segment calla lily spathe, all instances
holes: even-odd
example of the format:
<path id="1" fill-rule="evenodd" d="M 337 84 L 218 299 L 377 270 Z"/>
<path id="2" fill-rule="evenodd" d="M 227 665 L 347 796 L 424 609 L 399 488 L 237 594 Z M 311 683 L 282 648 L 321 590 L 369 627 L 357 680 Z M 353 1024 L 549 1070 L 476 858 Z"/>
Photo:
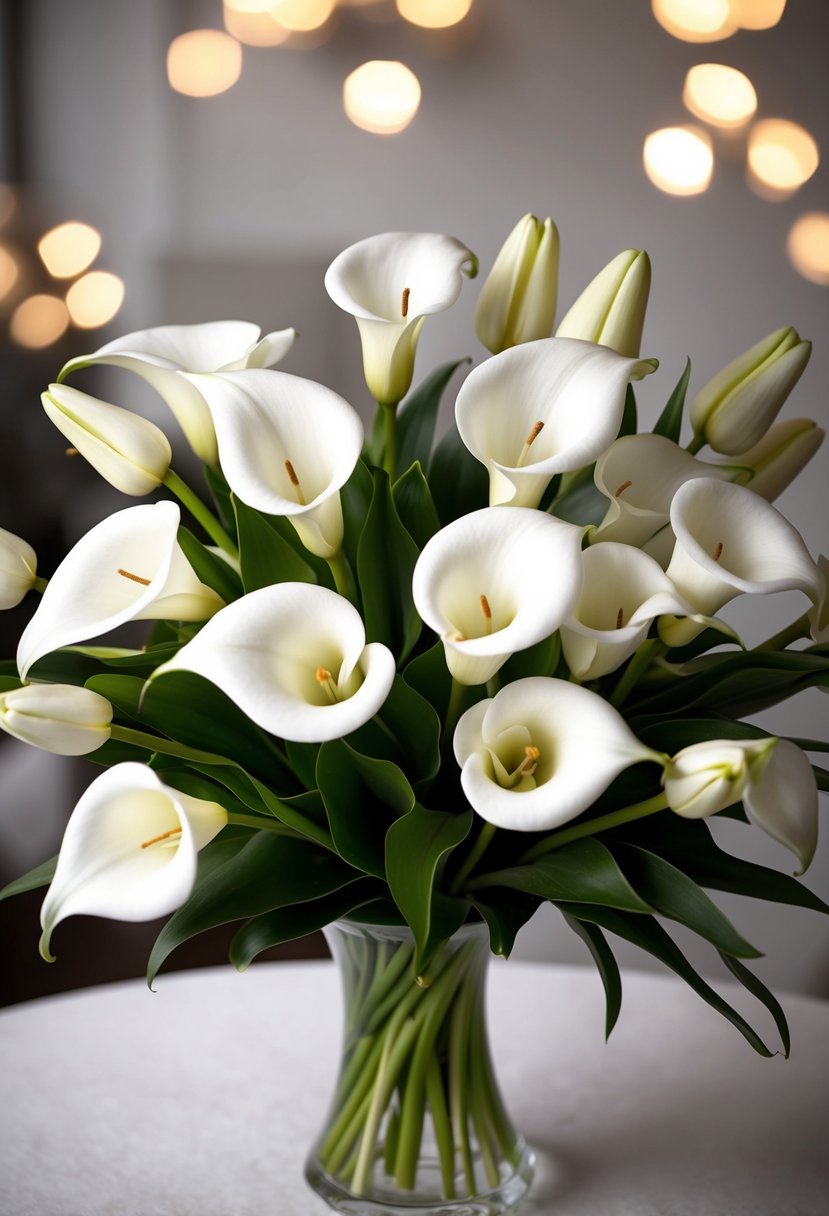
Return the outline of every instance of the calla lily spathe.
<path id="1" fill-rule="evenodd" d="M 58 378 L 61 382 L 74 371 L 83 367 L 103 364 L 127 369 L 148 382 L 161 396 L 173 413 L 197 457 L 214 466 L 217 461 L 216 440 L 207 406 L 194 385 L 179 375 L 180 371 L 196 373 L 267 367 L 281 360 L 293 345 L 297 332 L 291 328 L 270 333 L 260 338 L 260 327 L 244 321 L 216 321 L 199 324 L 164 326 L 131 333 L 106 344 L 93 353 L 74 358 L 64 365 Z"/>
<path id="2" fill-rule="evenodd" d="M 548 338 L 514 347 L 488 359 L 472 371 L 460 389 L 456 403 L 456 421 L 461 438 L 474 457 L 487 466 L 490 476 L 490 505 L 537 507 L 549 482 L 556 473 L 574 471 L 594 461 L 617 436 L 622 417 L 627 385 L 633 373 L 646 374 L 654 370 L 655 362 L 622 357 L 605 347 L 569 338 Z"/>
<path id="3" fill-rule="evenodd" d="M 131 620 L 204 620 L 224 605 L 220 596 L 199 580 L 176 541 L 180 517 L 178 506 L 167 501 L 131 507 L 109 516 L 79 540 L 52 576 L 36 611 L 20 639 L 16 660 L 23 680 L 36 660 L 59 648 L 100 636 Z"/>
<path id="4" fill-rule="evenodd" d="M 638 358 L 651 280 L 651 266 L 647 252 L 631 249 L 619 254 L 592 280 L 561 321 L 556 332 L 556 336 L 582 339 L 608 347 L 627 357 Z"/>
<path id="5" fill-rule="evenodd" d="M 521 343 L 550 336 L 555 318 L 559 252 L 559 237 L 557 228 L 549 217 L 543 223 L 529 213 L 518 222 L 501 249 L 480 293 L 475 315 L 476 334 L 483 345 L 494 354 Z"/>
<path id="6" fill-rule="evenodd" d="M 793 852 L 800 862 L 800 875 L 808 868 L 816 849 L 818 828 L 818 793 L 814 772 L 804 752 L 789 740 L 766 738 L 757 740 L 712 740 L 689 746 L 675 755 L 665 767 L 663 782 L 669 805 L 677 814 L 687 818 L 708 817 L 742 800 L 748 819 Z"/>
<path id="7" fill-rule="evenodd" d="M 128 495 L 142 496 L 157 490 L 167 473 L 172 457 L 170 444 L 163 432 L 147 419 L 112 404 L 95 398 L 66 384 L 51 384 L 47 392 L 41 394 L 41 402 L 48 417 L 81 455 L 115 488 Z"/>
<path id="8" fill-rule="evenodd" d="M 796 589 L 807 595 L 815 604 L 820 596 L 821 576 L 799 533 L 773 506 L 747 488 L 709 478 L 698 478 L 683 484 L 674 496 L 669 520 L 677 539 L 667 573 L 682 597 L 699 613 L 709 616 L 740 593 L 763 594 Z M 662 616 L 658 625 L 661 638 L 674 647 L 691 640 L 703 627 L 701 623 Z"/>
<path id="9" fill-rule="evenodd" d="M 0 610 L 10 609 L 16 606 L 35 585 L 37 581 L 37 557 L 34 549 L 24 539 L 0 527 Z"/>
<path id="10" fill-rule="evenodd" d="M 466 712 L 459 721 L 454 735 L 454 753 L 461 770 L 461 783 L 469 803 L 481 817 L 498 827 L 519 831 L 542 831 L 560 827 L 586 810 L 622 770 L 640 761 L 653 760 L 661 764 L 664 758 L 643 745 L 630 730 L 621 715 L 602 698 L 578 685 L 547 677 L 534 677 L 516 681 L 502 688 L 494 698 L 481 701 Z"/>
<path id="11" fill-rule="evenodd" d="M 484 508 L 450 523 L 427 542 L 416 563 L 411 587 L 418 614 L 443 641 L 447 665 L 454 679 L 465 685 L 485 684 L 512 654 L 549 637 L 573 610 L 581 589 L 581 528 L 535 510 Z"/>
<path id="12" fill-rule="evenodd" d="M 343 519 L 339 492 L 355 468 L 363 442 L 363 425 L 353 408 L 335 392 L 315 382 L 277 371 L 245 370 L 227 373 L 188 376 L 207 404 L 214 423 L 222 472 L 239 500 L 268 514 L 287 516 L 308 550 L 324 558 L 331 558 L 340 550 L 343 534 Z"/>
<path id="13" fill-rule="evenodd" d="M 588 548 L 582 554 L 584 580 L 581 594 L 572 614 L 561 627 L 562 650 L 571 672 L 580 681 L 596 679 L 617 669 L 638 647 L 645 638 L 654 619 L 663 614 L 692 615 L 694 610 L 681 599 L 670 580 L 655 560 L 640 550 L 627 545 L 608 542 Z"/>
<path id="14" fill-rule="evenodd" d="M 253 722 L 274 735 L 295 742 L 321 742 L 345 736 L 364 724 L 382 707 L 395 678 L 395 659 L 382 643 L 366 644 L 364 623 L 351 602 L 321 586 L 301 583 L 279 583 L 253 592 L 222 609 L 174 658 L 156 670 L 153 680 L 167 672 L 184 670 L 198 674 L 220 688 Z"/>
<path id="15" fill-rule="evenodd" d="M 384 405 L 394 406 L 404 397 L 412 381 L 417 343 L 427 316 L 445 310 L 455 302 L 461 290 L 463 273 L 473 278 L 477 272 L 477 259 L 462 242 L 441 234 L 391 232 L 366 238 L 344 250 L 330 265 L 325 276 L 325 288 L 336 305 L 356 318 L 361 340 L 366 383 L 375 400 Z"/>
<path id="16" fill-rule="evenodd" d="M 147 766 L 129 762 L 109 768 L 91 784 L 74 809 L 65 832 L 54 877 L 42 905 L 40 951 L 46 961 L 55 961 L 49 948 L 55 925 L 72 915 L 83 914 L 130 921 L 150 920 L 170 913 L 187 901 L 196 880 L 197 854 L 227 823 L 227 812 L 219 804 L 191 797 L 163 784 L 158 775 Z"/>
<path id="17" fill-rule="evenodd" d="M 690 420 L 698 444 L 707 443 L 717 452 L 732 455 L 746 451 L 761 440 L 803 372 L 811 353 L 811 342 L 801 340 L 794 328 L 786 327 L 773 332 L 728 365 L 702 388 L 691 403 Z"/>
<path id="18" fill-rule="evenodd" d="M 31 684 L 0 694 L 0 727 L 15 738 L 53 753 L 63 755 L 83 755 L 95 751 L 111 737 L 112 706 L 106 698 L 84 687 L 54 684 Z"/>

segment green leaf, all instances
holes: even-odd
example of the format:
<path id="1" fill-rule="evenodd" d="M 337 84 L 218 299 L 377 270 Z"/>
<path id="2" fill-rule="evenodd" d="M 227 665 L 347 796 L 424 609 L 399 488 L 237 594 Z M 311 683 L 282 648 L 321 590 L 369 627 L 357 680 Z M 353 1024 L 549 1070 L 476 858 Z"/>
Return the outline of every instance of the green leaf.
<path id="1" fill-rule="evenodd" d="M 433 452 L 428 469 L 428 480 L 439 517 L 443 526 L 469 512 L 488 506 L 489 498 L 489 479 L 486 467 L 475 458 L 463 444 L 454 421 Z"/>
<path id="2" fill-rule="evenodd" d="M 383 642 L 401 662 L 410 653 L 420 633 L 421 621 L 415 609 L 411 591 L 412 575 L 418 555 L 417 547 L 401 522 L 393 502 L 388 476 L 383 470 L 373 469 L 374 492 L 359 544 L 357 558 L 357 572 L 362 598 L 367 640 Z"/>
<path id="3" fill-rule="evenodd" d="M 619 968 L 614 955 L 599 927 L 589 921 L 582 921 L 576 916 L 563 912 L 564 921 L 571 929 L 586 945 L 596 965 L 604 988 L 606 1001 L 606 1011 L 605 1034 L 608 1040 L 617 1021 L 622 1001 L 622 983 Z"/>
<path id="4" fill-rule="evenodd" d="M 528 864 L 514 866 L 485 874 L 486 887 L 504 886 L 555 901 L 595 903 L 637 913 L 650 913 L 653 909 L 633 889 L 608 848 L 595 838 L 588 837 L 568 844 Z"/>
<path id="5" fill-rule="evenodd" d="M 279 533 L 271 523 L 269 517 L 249 507 L 233 494 L 232 498 L 237 521 L 242 582 L 246 593 L 280 582 L 299 582 L 314 583 L 318 581 L 313 568 Z"/>
<path id="6" fill-rule="evenodd" d="M 361 878 L 348 883 L 337 891 L 320 899 L 273 910 L 254 918 L 241 928 L 234 937 L 230 949 L 230 961 L 239 971 L 244 971 L 259 953 L 276 945 L 303 937 L 314 932 L 362 907 L 375 898 L 379 889 L 378 884 L 371 879 Z"/>
<path id="7" fill-rule="evenodd" d="M 226 560 L 208 549 L 186 528 L 182 526 L 178 531 L 178 542 L 183 552 L 199 579 L 214 590 L 228 603 L 240 597 L 243 592 L 241 578 Z"/>
<path id="8" fill-rule="evenodd" d="M 409 395 L 399 408 L 397 416 L 397 472 L 408 469 L 413 462 L 418 461 L 425 466 L 428 462 L 432 449 L 437 419 L 442 396 L 453 374 L 460 366 L 470 363 L 471 359 L 466 358 L 457 361 L 444 364 L 431 373 L 415 391 Z"/>
<path id="9" fill-rule="evenodd" d="M 362 460 L 358 460 L 350 478 L 342 488 L 340 494 L 344 525 L 343 550 L 352 570 L 356 569 L 358 544 L 371 502 L 374 486 L 371 473 Z"/>
<path id="10" fill-rule="evenodd" d="M 699 886 L 683 872 L 659 856 L 636 846 L 618 845 L 612 850 L 635 890 L 660 914 L 687 926 L 691 930 L 710 942 L 721 952 L 735 957 L 760 958 L 762 953 L 745 940 Z"/>
<path id="11" fill-rule="evenodd" d="M 502 687 L 519 679 L 537 676 L 552 676 L 557 669 L 561 655 L 560 635 L 557 631 L 550 637 L 524 650 L 515 652 L 507 661 L 498 674 Z"/>
<path id="12" fill-rule="evenodd" d="M 646 693 L 636 701 L 636 689 L 629 700 L 636 713 L 659 714 L 675 711 L 706 710 L 734 718 L 756 713 L 792 696 L 808 687 L 829 687 L 829 656 L 801 651 L 765 652 L 750 651 L 704 656 L 689 665 L 690 671 L 661 691 Z"/>
<path id="13" fill-rule="evenodd" d="M 226 530 L 235 542 L 238 538 L 236 528 L 236 519 L 232 503 L 230 487 L 221 472 L 217 469 L 209 465 L 205 465 L 203 470 L 206 483 L 219 515 L 220 519 Z"/>
<path id="14" fill-rule="evenodd" d="M 468 834 L 472 823 L 471 808 L 457 815 L 429 809 L 417 803 L 410 812 L 393 823 L 386 836 L 385 850 L 387 879 L 395 902 L 412 930 L 416 944 L 416 967 L 422 970 L 440 939 L 439 917 L 433 924 L 435 908 L 435 884 L 439 867 Z"/>
<path id="15" fill-rule="evenodd" d="M 22 681 L 16 676 L 11 675 L 7 676 L 0 676 L 0 693 L 5 693 L 19 688 L 23 686 Z"/>
<path id="16" fill-rule="evenodd" d="M 435 776 L 440 765 L 440 740 L 441 722 L 432 704 L 406 683 L 402 677 L 396 676 L 387 699 L 375 717 L 348 737 L 348 741 L 361 753 L 393 761 L 401 766 L 413 782 L 424 782 Z"/>
<path id="17" fill-rule="evenodd" d="M 492 893 L 492 898 L 485 901 L 478 898 L 473 899 L 472 903 L 488 926 L 490 937 L 490 946 L 493 953 L 508 958 L 513 948 L 516 936 L 520 930 L 532 917 L 542 902 L 536 897 L 524 895 L 520 892 Z"/>
<path id="18" fill-rule="evenodd" d="M 747 968 L 736 959 L 721 951 L 721 957 L 726 966 L 740 983 L 753 995 L 766 1006 L 774 1020 L 784 1048 L 784 1056 L 788 1058 L 791 1046 L 789 1028 L 785 1014 L 781 1006 L 775 997 L 765 985 Z"/>
<path id="19" fill-rule="evenodd" d="M 437 641 L 431 648 L 411 661 L 404 670 L 403 677 L 407 685 L 420 694 L 433 708 L 441 721 L 445 719 L 452 688 L 452 678 L 446 663 L 443 641 Z"/>
<path id="20" fill-rule="evenodd" d="M 56 855 L 9 883 L 0 890 L 0 901 L 33 890 L 49 885 L 53 878 L 58 859 Z"/>
<path id="21" fill-rule="evenodd" d="M 825 792 L 829 792 L 829 771 L 817 765 L 812 765 L 818 789 Z"/>
<path id="22" fill-rule="evenodd" d="M 774 1053 L 765 1044 L 744 1018 L 699 976 L 676 944 L 653 917 L 632 915 L 615 909 L 598 906 L 562 904 L 561 910 L 585 920 L 589 920 L 639 947 L 663 963 L 677 974 L 707 1003 L 735 1026 L 759 1055 L 770 1058 Z"/>
<path id="23" fill-rule="evenodd" d="M 240 797 L 234 787 L 233 773 L 245 776 L 237 770 L 214 766 L 207 770 L 181 767 L 181 762 L 166 756 L 172 767 L 165 766 L 159 772 L 165 784 L 196 798 L 217 802 L 229 812 L 247 813 L 251 808 L 263 814 L 263 808 L 260 803 L 252 807 L 252 799 Z"/>
<path id="24" fill-rule="evenodd" d="M 685 367 L 681 376 L 659 417 L 653 429 L 653 433 L 665 437 L 678 444 L 680 439 L 684 406 L 688 386 L 691 372 L 691 361 L 687 358 Z"/>
<path id="25" fill-rule="evenodd" d="M 672 755 L 686 747 L 699 743 L 719 739 L 759 739 L 769 737 L 767 732 L 749 723 L 725 718 L 667 718 L 661 715 L 635 716 L 630 717 L 629 722 L 637 737 L 652 747 Z"/>
<path id="26" fill-rule="evenodd" d="M 440 528 L 440 523 L 431 493 L 420 463 L 416 461 L 393 485 L 392 492 L 395 505 L 401 521 L 421 551 L 426 543 Z"/>
<path id="27" fill-rule="evenodd" d="M 399 768 L 388 761 L 363 756 L 341 739 L 324 742 L 319 750 L 316 772 L 319 790 L 326 808 L 331 834 L 338 852 L 350 864 L 366 873 L 385 878 L 384 838 L 388 828 L 395 819 L 411 810 L 415 800 L 411 787 Z"/>
<path id="28" fill-rule="evenodd" d="M 148 966 L 148 979 L 151 983 L 169 954 L 185 941 L 207 929 L 240 919 L 259 915 L 277 908 L 309 901 L 329 894 L 357 877 L 356 872 L 335 855 L 309 842 L 267 831 L 260 831 L 251 836 L 239 851 L 204 877 L 200 874 L 193 892 L 187 902 L 174 914 L 161 931 L 152 951 Z"/>
<path id="29" fill-rule="evenodd" d="M 626 393 L 622 419 L 617 437 L 619 438 L 637 433 L 638 420 L 636 399 L 632 384 L 627 384 Z"/>
<path id="30" fill-rule="evenodd" d="M 550 513 L 563 520 L 580 526 L 597 525 L 604 519 L 608 508 L 608 500 L 596 486 L 593 479 L 594 465 L 580 473 L 554 501 L 549 509 Z"/>

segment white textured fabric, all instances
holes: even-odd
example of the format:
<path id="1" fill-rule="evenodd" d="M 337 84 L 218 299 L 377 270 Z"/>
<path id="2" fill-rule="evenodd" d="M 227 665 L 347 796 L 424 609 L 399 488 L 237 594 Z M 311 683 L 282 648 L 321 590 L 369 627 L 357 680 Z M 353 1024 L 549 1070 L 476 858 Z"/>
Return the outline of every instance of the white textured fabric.
<path id="1" fill-rule="evenodd" d="M 160 977 L 156 996 L 137 980 L 23 1005 L 0 1014 L 0 1051 L 4 1089 L 0 1118 L 0 1212 L 7 1216 L 320 1216 L 330 1211 L 303 1183 L 302 1160 L 324 1117 L 338 1056 L 340 998 L 333 964 L 263 964 L 238 977 L 227 968 Z M 825 1216 L 829 1169 L 825 1146 L 829 1004 L 800 996 L 785 999 L 794 1042 L 792 1060 L 763 1060 L 677 980 L 628 972 L 620 1022 L 605 1047 L 603 1002 L 598 977 L 588 968 L 494 963 L 490 991 L 492 1040 L 502 1086 L 510 1113 L 540 1154 L 537 1179 L 518 1216 Z M 727 998 L 746 1008 L 733 985 L 723 985 Z"/>

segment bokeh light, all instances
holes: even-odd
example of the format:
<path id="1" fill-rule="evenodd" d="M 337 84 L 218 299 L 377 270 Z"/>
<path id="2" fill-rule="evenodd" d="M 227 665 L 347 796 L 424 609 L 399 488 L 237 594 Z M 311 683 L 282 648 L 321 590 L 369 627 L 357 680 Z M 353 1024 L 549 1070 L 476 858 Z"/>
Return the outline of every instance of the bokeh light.
<path id="1" fill-rule="evenodd" d="M 6 225 L 13 215 L 16 209 L 17 202 L 16 193 L 13 187 L 9 183 L 0 182 L 0 228 Z"/>
<path id="2" fill-rule="evenodd" d="M 643 153 L 644 167 L 651 182 L 666 193 L 679 196 L 689 196 L 699 194 L 708 188 L 713 170 L 713 153 L 710 139 L 704 131 L 691 127 L 671 127 L 658 130 L 645 137 Z"/>
<path id="3" fill-rule="evenodd" d="M 105 324 L 115 316 L 122 304 L 125 292 L 124 283 L 117 275 L 103 271 L 94 271 L 83 276 L 74 283 L 67 293 L 66 303 L 72 322 L 80 328 L 96 328 Z"/>
<path id="4" fill-rule="evenodd" d="M 56 342 L 65 332 L 69 323 L 69 315 L 65 303 L 59 298 L 46 294 L 36 294 L 25 299 L 17 306 L 10 320 L 10 332 L 12 339 L 20 345 L 30 349 L 42 349 Z"/>
<path id="5" fill-rule="evenodd" d="M 776 200 L 788 198 L 815 173 L 820 159 L 817 145 L 812 136 L 799 124 L 783 119 L 765 119 L 755 124 L 749 133 L 747 154 L 749 183 L 756 192 L 767 199 Z"/>
<path id="6" fill-rule="evenodd" d="M 270 0 L 266 11 L 240 11 L 225 0 L 223 11 L 224 25 L 229 34 L 244 44 L 257 47 L 269 47 L 283 44 L 290 36 L 290 31 L 275 20 L 270 11 Z"/>
<path id="7" fill-rule="evenodd" d="M 796 220 L 789 232 L 787 240 L 787 252 L 794 267 L 805 278 L 820 285 L 829 285 L 829 212 L 811 212 L 803 215 Z"/>
<path id="8" fill-rule="evenodd" d="M 397 10 L 404 19 L 415 25 L 433 29 L 450 27 L 462 21 L 468 14 L 472 6 L 472 0 L 396 0 Z"/>
<path id="9" fill-rule="evenodd" d="M 683 93 L 684 104 L 693 114 L 707 122 L 724 129 L 738 128 L 754 115 L 757 107 L 757 97 L 755 89 L 748 77 L 737 69 L 723 64 L 706 63 L 693 66 L 686 75 Z"/>
<path id="10" fill-rule="evenodd" d="M 0 242 L 0 301 L 5 300 L 14 288 L 19 278 L 19 267 L 13 251 Z"/>
<path id="11" fill-rule="evenodd" d="M 740 28 L 750 30 L 764 30 L 772 28 L 780 21 L 786 4 L 786 0 L 729 0 L 733 19 Z"/>
<path id="12" fill-rule="evenodd" d="M 732 35 L 737 28 L 728 0 L 652 0 L 652 9 L 654 17 L 667 32 L 684 41 L 701 43 L 721 40 Z"/>
<path id="13" fill-rule="evenodd" d="M 197 29 L 180 35 L 169 44 L 167 55 L 167 71 L 169 83 L 174 90 L 187 96 L 206 97 L 223 93 L 234 85 L 239 78 L 242 66 L 242 50 L 239 42 L 227 33 L 216 29 Z"/>
<path id="14" fill-rule="evenodd" d="M 97 230 L 85 223 L 74 221 L 68 221 L 53 228 L 40 239 L 37 246 L 41 259 L 51 275 L 57 278 L 68 278 L 80 273 L 92 263 L 99 253 L 101 246 L 101 237 Z"/>
<path id="15" fill-rule="evenodd" d="M 273 19 L 289 31 L 302 33 L 319 29 L 327 23 L 336 6 L 336 0 L 276 0 L 270 11 Z"/>
<path id="16" fill-rule="evenodd" d="M 351 73 L 344 82 L 343 97 L 345 112 L 354 124 L 367 131 L 379 134 L 394 134 L 403 130 L 411 121 L 417 111 L 421 97 L 421 87 L 415 74 L 402 63 L 396 61 L 374 60 L 363 64 Z"/>

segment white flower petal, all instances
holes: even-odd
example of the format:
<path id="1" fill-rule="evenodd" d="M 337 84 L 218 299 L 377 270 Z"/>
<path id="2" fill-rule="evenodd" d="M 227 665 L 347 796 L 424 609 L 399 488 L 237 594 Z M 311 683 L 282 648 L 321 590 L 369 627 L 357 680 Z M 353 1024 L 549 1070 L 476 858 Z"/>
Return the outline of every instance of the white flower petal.
<path id="1" fill-rule="evenodd" d="M 90 689 L 70 685 L 32 684 L 0 694 L 0 727 L 18 739 L 56 754 L 67 755 L 83 755 L 94 751 L 109 739 L 112 710 L 110 702 Z"/>
<path id="2" fill-rule="evenodd" d="M 590 283 L 562 320 L 557 330 L 557 336 L 582 339 L 608 347 L 626 356 L 638 358 L 651 279 L 651 267 L 647 252 L 631 249 L 618 254 Z"/>
<path id="3" fill-rule="evenodd" d="M 757 781 L 750 782 L 743 796 L 743 803 L 749 819 L 796 855 L 800 863 L 799 875 L 803 873 L 811 862 L 817 845 L 818 825 L 818 792 L 815 777 L 810 762 L 802 750 L 789 740 L 779 738 Z"/>
<path id="4" fill-rule="evenodd" d="M 0 528 L 0 610 L 9 609 L 19 604 L 36 581 L 37 559 L 34 549 L 25 540 L 10 532 Z"/>

